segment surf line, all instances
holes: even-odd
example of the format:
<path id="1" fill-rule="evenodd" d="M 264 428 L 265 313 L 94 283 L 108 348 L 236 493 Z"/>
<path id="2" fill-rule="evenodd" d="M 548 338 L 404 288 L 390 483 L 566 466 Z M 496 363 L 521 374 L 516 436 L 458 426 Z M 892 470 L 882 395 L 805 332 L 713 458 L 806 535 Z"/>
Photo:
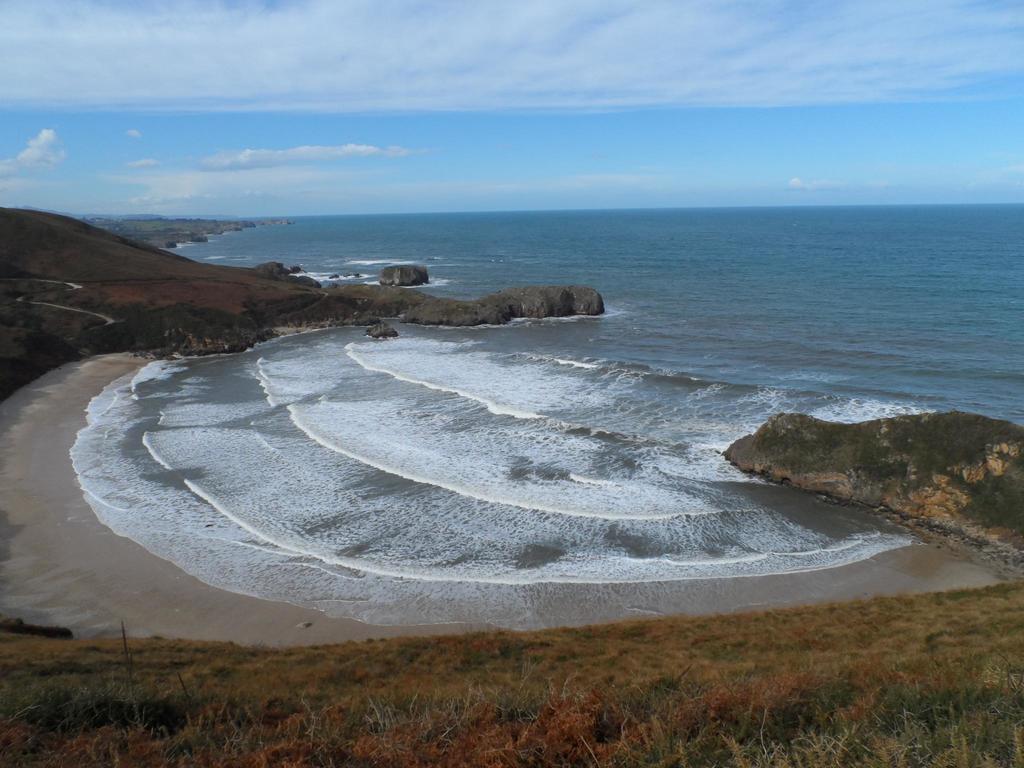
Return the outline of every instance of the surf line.
<path id="1" fill-rule="evenodd" d="M 467 488 L 422 475 L 369 458 L 344 448 L 320 435 L 315 428 L 305 420 L 294 404 L 286 407 L 294 425 L 316 443 L 333 452 L 341 454 L 360 463 L 395 476 L 418 483 L 443 489 L 459 495 L 488 503 L 497 504 L 533 511 L 564 516 L 609 520 L 645 521 L 664 520 L 687 517 L 700 517 L 717 513 L 717 511 L 705 511 L 697 512 L 685 511 L 646 515 L 606 514 L 580 511 L 532 503 L 527 504 L 513 499 L 476 493 Z"/>
<path id="2" fill-rule="evenodd" d="M 376 366 L 366 361 L 354 348 L 356 343 L 351 342 L 345 346 L 346 354 L 361 367 L 369 371 L 385 374 L 400 381 L 417 385 L 436 391 L 440 391 L 459 396 L 483 404 L 492 414 L 509 416 L 522 419 L 540 419 L 547 418 L 542 414 L 508 407 L 467 391 L 452 387 L 446 387 L 427 381 L 407 376 L 382 366 Z"/>

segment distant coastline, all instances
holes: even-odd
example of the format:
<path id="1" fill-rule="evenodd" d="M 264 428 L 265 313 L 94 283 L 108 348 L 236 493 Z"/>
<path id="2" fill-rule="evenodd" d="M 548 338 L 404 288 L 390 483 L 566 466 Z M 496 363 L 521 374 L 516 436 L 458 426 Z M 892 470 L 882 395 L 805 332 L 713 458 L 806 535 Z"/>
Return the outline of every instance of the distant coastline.
<path id="1" fill-rule="evenodd" d="M 262 226 L 277 226 L 292 225 L 294 221 L 284 218 L 274 218 L 231 220 L 192 218 L 169 218 L 153 216 L 155 217 L 88 217 L 83 220 L 91 224 L 121 236 L 166 249 L 173 249 L 185 244 L 206 242 L 210 237 Z"/>

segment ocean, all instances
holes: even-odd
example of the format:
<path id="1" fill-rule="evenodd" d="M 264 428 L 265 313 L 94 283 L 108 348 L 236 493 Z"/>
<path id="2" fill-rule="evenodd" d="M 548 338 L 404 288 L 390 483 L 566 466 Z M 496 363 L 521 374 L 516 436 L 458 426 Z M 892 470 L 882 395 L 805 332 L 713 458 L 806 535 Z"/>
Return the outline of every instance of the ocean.
<path id="1" fill-rule="evenodd" d="M 747 477 L 726 464 L 719 452 L 779 411 L 802 411 L 829 420 L 852 421 L 933 410 L 962 409 L 1024 423 L 1024 206 L 614 211 L 313 217 L 231 233 L 179 251 L 198 261 L 242 266 L 273 260 L 299 265 L 317 279 L 369 283 L 383 264 L 422 263 L 430 269 L 432 294 L 471 297 L 517 284 L 582 283 L 601 290 L 609 312 L 603 317 L 516 322 L 504 327 L 458 329 L 402 327 L 397 341 L 371 342 L 360 329 L 330 329 L 273 340 L 245 353 L 152 364 L 133 377 L 113 382 L 93 403 L 71 454 L 87 499 L 104 523 L 212 585 L 380 624 L 470 622 L 520 628 L 677 610 L 698 584 L 841 567 L 912 543 L 908 535 L 859 510 L 836 506 Z"/>

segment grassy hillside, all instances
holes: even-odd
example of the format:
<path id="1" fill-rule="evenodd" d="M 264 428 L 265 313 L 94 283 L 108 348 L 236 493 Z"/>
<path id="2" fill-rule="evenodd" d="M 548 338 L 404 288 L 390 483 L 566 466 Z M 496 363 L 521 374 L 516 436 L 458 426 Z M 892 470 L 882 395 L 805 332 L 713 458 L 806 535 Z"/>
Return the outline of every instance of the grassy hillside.
<path id="1" fill-rule="evenodd" d="M 289 282 L 264 279 L 251 270 L 201 264 L 142 243 L 132 241 L 71 218 L 42 212 L 0 208 L 0 399 L 52 367 L 85 355 L 101 352 L 143 350 L 172 351 L 223 351 L 246 347 L 265 334 L 258 319 L 312 306 L 321 298 L 319 292 Z"/>
<path id="2" fill-rule="evenodd" d="M 130 641 L 130 660 L 118 641 L 61 641 L 8 636 L 0 640 L 0 765 L 402 766 L 768 766 L 1024 766 L 1024 586 L 1005 585 L 992 588 L 732 616 L 666 619 L 530 633 L 495 633 L 424 639 L 394 639 L 316 648 L 272 650 L 165 640 Z"/>

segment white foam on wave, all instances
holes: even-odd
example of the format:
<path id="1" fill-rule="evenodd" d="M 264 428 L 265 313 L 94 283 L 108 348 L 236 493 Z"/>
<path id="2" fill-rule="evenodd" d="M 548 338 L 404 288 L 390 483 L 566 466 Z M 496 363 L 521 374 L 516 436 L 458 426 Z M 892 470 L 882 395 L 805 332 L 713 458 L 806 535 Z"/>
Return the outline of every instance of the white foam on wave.
<path id="1" fill-rule="evenodd" d="M 297 276 L 309 277 L 321 283 L 340 283 L 358 280 L 365 280 L 371 275 L 362 273 L 352 274 L 343 274 L 336 271 L 330 272 L 313 272 L 301 271 Z"/>
<path id="2" fill-rule="evenodd" d="M 130 386 L 131 396 L 137 399 L 139 395 L 139 387 L 148 382 L 164 380 L 185 369 L 185 364 L 179 361 L 156 360 L 139 369 L 130 380 Z"/>
<path id="3" fill-rule="evenodd" d="M 370 361 L 374 359 L 363 346 L 352 342 L 345 346 L 346 354 L 359 365 L 369 371 L 386 374 L 400 381 L 425 387 L 437 391 L 457 395 L 477 402 L 485 406 L 491 413 L 525 419 L 537 419 L 544 418 L 541 414 L 501 403 L 476 393 L 467 388 L 443 384 L 402 372 L 396 368 Z M 393 341 L 389 346 L 395 346 Z"/>
<path id="4" fill-rule="evenodd" d="M 814 409 L 809 413 L 814 417 L 828 421 L 851 423 L 886 418 L 903 415 L 910 415 L 925 412 L 925 409 L 912 403 L 887 401 L 865 398 L 835 398 L 833 402 Z"/>
<path id="5" fill-rule="evenodd" d="M 615 487 L 616 483 L 610 480 L 598 478 L 588 477 L 574 473 L 569 473 L 568 478 L 575 482 L 583 484 Z"/>
<path id="6" fill-rule="evenodd" d="M 134 378 L 132 374 L 124 374 L 109 385 L 98 395 L 92 398 L 87 405 L 85 410 L 87 422 L 87 427 L 98 424 L 109 411 L 116 406 L 120 398 L 132 396 Z"/>
<path id="7" fill-rule="evenodd" d="M 599 440 L 546 428 L 532 429 L 517 425 L 503 426 L 485 422 L 472 425 L 446 423 L 444 417 L 418 418 L 406 402 L 380 400 L 372 410 L 345 402 L 322 401 L 304 406 L 288 406 L 295 425 L 323 446 L 391 474 L 486 502 L 569 516 L 612 520 L 625 519 L 654 520 L 713 513 L 715 508 L 680 487 L 662 487 L 645 477 L 607 477 L 605 482 L 581 483 L 570 478 L 571 473 L 588 478 L 607 452 Z"/>
<path id="8" fill-rule="evenodd" d="M 191 492 L 268 547 L 350 570 L 344 574 L 350 581 L 352 573 L 432 583 L 515 585 L 538 583 L 612 584 L 626 581 L 740 575 L 735 566 L 752 554 L 792 551 L 805 552 L 835 545 L 835 541 L 799 528 L 771 513 L 731 515 L 727 521 L 714 517 L 653 521 L 568 520 L 558 515 L 536 515 L 513 508 L 482 502 L 436 488 L 393 490 L 382 507 L 366 496 L 366 485 L 374 476 L 365 467 L 307 441 L 270 432 L 261 436 L 237 429 L 170 429 L 147 434 L 146 444 L 163 466 L 205 466 L 202 479 L 184 481 Z M 524 570 L 515 564 L 523 543 L 537 540 L 558 544 L 565 552 L 552 562 Z M 677 552 L 662 559 L 624 555 L 608 534 L 647 539 L 652 546 Z M 390 582 L 363 582 L 370 600 L 390 588 Z M 798 564 L 801 569 L 816 562 Z"/>
<path id="9" fill-rule="evenodd" d="M 599 363 L 579 361 L 571 359 L 546 355 L 527 355 L 527 358 L 533 360 L 540 362 L 548 362 L 563 366 L 591 370 L 601 369 L 601 365 Z"/>
<path id="10" fill-rule="evenodd" d="M 332 355 L 315 354 L 321 348 L 314 346 L 313 354 L 307 355 L 293 353 L 270 356 L 260 356 L 252 365 L 252 372 L 263 391 L 268 404 L 274 407 L 283 406 L 302 399 L 322 394 L 340 382 L 344 375 L 340 368 L 340 362 Z"/>
<path id="11" fill-rule="evenodd" d="M 405 260 L 377 259 L 366 259 L 362 260 L 347 260 L 344 264 L 356 266 L 396 265 L 395 266 L 416 264 L 418 262 Z"/>
<path id="12" fill-rule="evenodd" d="M 176 402 L 161 409 L 157 423 L 161 426 L 173 427 L 190 426 L 205 426 L 251 418 L 265 411 L 267 407 L 267 403 L 247 401 L 226 403 L 216 402 Z"/>
<path id="13" fill-rule="evenodd" d="M 525 419 L 537 419 L 569 408 L 592 407 L 607 403 L 615 388 L 607 382 L 586 381 L 568 372 L 556 373 L 541 366 L 517 364 L 514 360 L 474 349 L 474 342 L 451 342 L 420 338 L 407 338 L 392 341 L 385 345 L 368 343 L 349 343 L 345 348 L 347 355 L 364 369 L 388 375 L 401 381 L 460 396 L 484 405 L 491 413 Z"/>

